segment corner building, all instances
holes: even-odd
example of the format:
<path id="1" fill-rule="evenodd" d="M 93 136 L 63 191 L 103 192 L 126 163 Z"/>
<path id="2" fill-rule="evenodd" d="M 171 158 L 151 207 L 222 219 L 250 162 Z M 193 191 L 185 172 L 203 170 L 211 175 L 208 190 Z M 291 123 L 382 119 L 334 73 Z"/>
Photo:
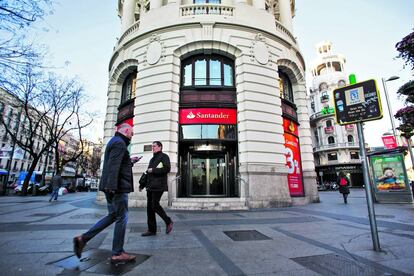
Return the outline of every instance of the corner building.
<path id="1" fill-rule="evenodd" d="M 202 1 L 153 0 L 149 1 L 123 0 L 118 2 L 122 28 L 109 65 L 110 78 L 109 82 L 107 111 L 105 123 L 105 143 L 110 139 L 116 126 L 125 121 L 133 125 L 135 134 L 131 143 L 131 154 L 144 155 L 142 161 L 133 167 L 136 192 L 130 194 L 130 205 L 135 206 L 146 206 L 146 193 L 138 191 L 138 179 L 147 166 L 152 154 L 150 144 L 156 139 L 164 144 L 163 151 L 170 156 L 172 169 L 169 178 L 169 191 L 162 197 L 162 204 L 177 209 L 196 209 L 219 210 L 288 206 L 318 201 L 304 75 L 305 65 L 292 31 L 292 19 L 296 1 L 283 0 L 267 2 L 263 0 L 245 1 L 208 0 Z"/>

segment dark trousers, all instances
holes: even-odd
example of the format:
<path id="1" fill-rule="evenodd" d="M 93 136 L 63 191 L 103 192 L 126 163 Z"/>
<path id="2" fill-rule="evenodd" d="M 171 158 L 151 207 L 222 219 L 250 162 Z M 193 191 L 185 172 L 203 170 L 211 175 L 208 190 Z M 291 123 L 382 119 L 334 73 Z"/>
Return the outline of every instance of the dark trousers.
<path id="1" fill-rule="evenodd" d="M 163 191 L 147 191 L 147 216 L 148 230 L 153 233 L 156 233 L 157 229 L 156 216 L 155 214 L 157 214 L 162 218 L 166 225 L 170 224 L 171 222 L 171 218 L 167 216 L 167 215 L 164 210 L 159 203 L 163 193 Z"/>
<path id="2" fill-rule="evenodd" d="M 108 211 L 108 215 L 103 218 L 99 221 L 88 231 L 81 236 L 87 242 L 103 230 L 115 222 L 115 226 L 113 240 L 112 251 L 113 255 L 118 255 L 124 252 L 123 246 L 125 237 L 126 227 L 128 220 L 128 193 L 121 193 L 111 194 L 105 193 L 106 198 L 107 202 Z"/>

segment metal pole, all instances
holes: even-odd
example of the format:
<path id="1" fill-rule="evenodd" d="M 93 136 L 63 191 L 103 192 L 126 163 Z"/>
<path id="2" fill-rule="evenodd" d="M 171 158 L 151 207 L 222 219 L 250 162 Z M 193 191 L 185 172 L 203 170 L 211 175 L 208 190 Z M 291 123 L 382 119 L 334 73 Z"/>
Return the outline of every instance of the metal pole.
<path id="1" fill-rule="evenodd" d="M 397 139 L 396 132 L 396 128 L 395 126 L 393 114 L 389 98 L 386 84 L 386 80 L 383 78 L 382 77 L 382 81 L 384 89 L 384 95 L 385 93 L 388 109 L 389 114 L 392 127 L 393 134 L 396 140 L 397 144 L 398 146 L 399 144 L 399 139 Z"/>
<path id="2" fill-rule="evenodd" d="M 376 251 L 380 251 L 380 246 L 375 215 L 375 212 L 373 202 L 372 193 L 369 175 L 368 169 L 368 165 L 366 155 L 364 136 L 363 132 L 362 123 L 358 122 L 357 125 L 358 134 L 360 151 L 361 155 L 361 159 L 363 171 L 363 176 L 365 187 L 367 202 L 368 211 L 372 238 L 374 249 Z"/>

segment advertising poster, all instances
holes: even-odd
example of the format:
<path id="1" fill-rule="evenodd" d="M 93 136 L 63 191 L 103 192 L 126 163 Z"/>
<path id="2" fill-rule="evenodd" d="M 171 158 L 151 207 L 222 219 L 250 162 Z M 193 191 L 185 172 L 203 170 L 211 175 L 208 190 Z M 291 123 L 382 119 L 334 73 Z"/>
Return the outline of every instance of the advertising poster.
<path id="1" fill-rule="evenodd" d="M 406 189 L 406 172 L 405 172 L 403 156 L 400 154 L 393 154 L 395 155 L 387 154 L 389 155 L 375 156 L 371 156 L 371 163 L 373 172 L 374 184 L 374 188 L 378 191 L 400 191 Z"/>
<path id="2" fill-rule="evenodd" d="M 300 150 L 300 146 L 298 137 L 293 135 L 298 133 L 296 124 L 290 120 L 284 119 L 284 125 L 285 133 L 284 131 L 285 146 L 286 166 L 288 169 L 288 183 L 291 196 L 304 196 L 303 185 L 302 170 L 301 165 Z"/>

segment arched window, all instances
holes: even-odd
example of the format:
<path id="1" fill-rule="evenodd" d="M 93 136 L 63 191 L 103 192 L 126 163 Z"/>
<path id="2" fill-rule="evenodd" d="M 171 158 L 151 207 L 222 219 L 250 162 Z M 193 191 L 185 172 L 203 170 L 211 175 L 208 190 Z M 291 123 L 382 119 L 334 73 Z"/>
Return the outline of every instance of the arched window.
<path id="1" fill-rule="evenodd" d="M 293 103 L 294 102 L 292 85 L 290 80 L 287 74 L 283 73 L 284 72 L 279 71 L 279 81 L 280 97 L 284 99 Z"/>
<path id="2" fill-rule="evenodd" d="M 327 120 L 326 123 L 326 127 L 332 127 L 332 121 L 331 120 Z"/>
<path id="3" fill-rule="evenodd" d="M 121 103 L 121 104 L 131 99 L 135 98 L 136 84 L 136 79 L 137 71 L 135 70 L 127 76 L 124 81 L 122 86 Z"/>
<path id="4" fill-rule="evenodd" d="M 205 86 L 214 87 L 234 87 L 234 63 L 231 59 L 218 55 L 196 55 L 188 58 L 182 62 L 182 69 L 181 88 L 207 87 Z"/>
<path id="5" fill-rule="evenodd" d="M 352 135 L 348 135 L 347 138 L 348 142 L 353 143 L 354 141 L 354 137 Z"/>
<path id="6" fill-rule="evenodd" d="M 328 139 L 328 144 L 335 144 L 335 138 L 333 136 L 329 136 Z"/>

